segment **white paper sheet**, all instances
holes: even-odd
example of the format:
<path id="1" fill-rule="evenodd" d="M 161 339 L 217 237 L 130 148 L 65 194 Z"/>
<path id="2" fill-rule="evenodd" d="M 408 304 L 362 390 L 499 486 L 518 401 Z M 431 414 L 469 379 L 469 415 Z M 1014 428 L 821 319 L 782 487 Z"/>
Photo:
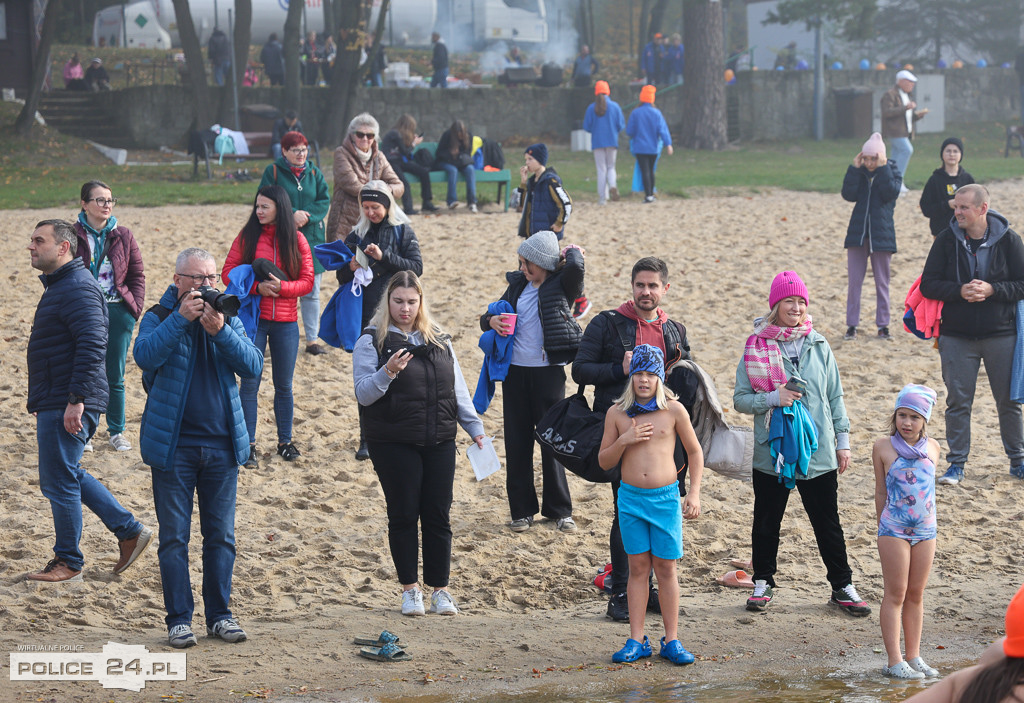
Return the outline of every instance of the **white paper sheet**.
<path id="1" fill-rule="evenodd" d="M 477 480 L 481 481 L 501 469 L 501 464 L 493 445 L 493 437 L 487 437 L 485 436 L 483 440 L 483 448 L 478 447 L 476 443 L 472 443 L 467 449 L 466 454 L 470 461 Z"/>

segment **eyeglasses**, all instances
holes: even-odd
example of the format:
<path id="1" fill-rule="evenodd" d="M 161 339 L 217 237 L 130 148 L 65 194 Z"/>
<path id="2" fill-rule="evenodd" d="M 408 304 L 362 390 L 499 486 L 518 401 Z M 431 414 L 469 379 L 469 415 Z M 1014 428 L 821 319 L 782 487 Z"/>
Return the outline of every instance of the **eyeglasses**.
<path id="1" fill-rule="evenodd" d="M 291 153 L 298 155 L 303 155 L 308 153 L 308 147 L 295 147 L 288 150 Z"/>
<path id="2" fill-rule="evenodd" d="M 369 139 L 373 139 L 376 135 L 373 133 L 366 133 L 364 132 L 356 131 L 353 133 L 356 138 Z"/>
<path id="3" fill-rule="evenodd" d="M 184 277 L 191 278 L 195 285 L 202 285 L 206 280 L 213 284 L 220 283 L 221 277 L 219 274 L 209 274 L 209 275 L 177 273 L 177 275 Z"/>
<path id="4" fill-rule="evenodd" d="M 108 205 L 113 206 L 118 202 L 116 198 L 107 199 L 103 198 L 90 198 L 84 202 L 95 202 L 98 206 L 103 207 Z"/>

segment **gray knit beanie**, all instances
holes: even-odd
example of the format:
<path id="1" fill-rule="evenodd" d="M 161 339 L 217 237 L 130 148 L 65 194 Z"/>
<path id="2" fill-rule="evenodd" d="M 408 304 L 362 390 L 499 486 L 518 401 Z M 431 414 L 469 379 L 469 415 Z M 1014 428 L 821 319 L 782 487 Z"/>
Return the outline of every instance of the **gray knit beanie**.
<path id="1" fill-rule="evenodd" d="M 533 263 L 548 271 L 554 271 L 558 263 L 560 253 L 557 236 L 553 231 L 542 230 L 536 233 L 524 241 L 518 249 L 518 254 L 528 261 Z"/>

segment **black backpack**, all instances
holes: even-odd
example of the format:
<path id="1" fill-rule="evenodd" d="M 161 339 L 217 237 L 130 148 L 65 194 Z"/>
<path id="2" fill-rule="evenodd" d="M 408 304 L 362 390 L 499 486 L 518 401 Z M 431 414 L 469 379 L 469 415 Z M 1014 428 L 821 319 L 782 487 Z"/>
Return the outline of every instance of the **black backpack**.
<path id="1" fill-rule="evenodd" d="M 483 145 L 482 145 L 484 165 L 493 167 L 499 169 L 505 169 L 505 158 L 500 143 L 490 139 L 483 139 Z"/>

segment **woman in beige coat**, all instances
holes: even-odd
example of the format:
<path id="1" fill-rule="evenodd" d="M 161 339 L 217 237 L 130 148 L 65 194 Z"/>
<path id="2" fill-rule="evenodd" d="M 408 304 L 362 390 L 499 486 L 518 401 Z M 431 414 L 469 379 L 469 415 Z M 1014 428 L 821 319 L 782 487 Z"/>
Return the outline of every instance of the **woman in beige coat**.
<path id="1" fill-rule="evenodd" d="M 334 188 L 327 225 L 326 238 L 328 242 L 342 239 L 350 233 L 360 216 L 359 192 L 370 180 L 381 180 L 388 184 L 395 199 L 400 201 L 404 191 L 404 186 L 378 147 L 379 133 L 379 124 L 373 116 L 362 112 L 350 121 L 345 139 L 334 151 Z"/>

